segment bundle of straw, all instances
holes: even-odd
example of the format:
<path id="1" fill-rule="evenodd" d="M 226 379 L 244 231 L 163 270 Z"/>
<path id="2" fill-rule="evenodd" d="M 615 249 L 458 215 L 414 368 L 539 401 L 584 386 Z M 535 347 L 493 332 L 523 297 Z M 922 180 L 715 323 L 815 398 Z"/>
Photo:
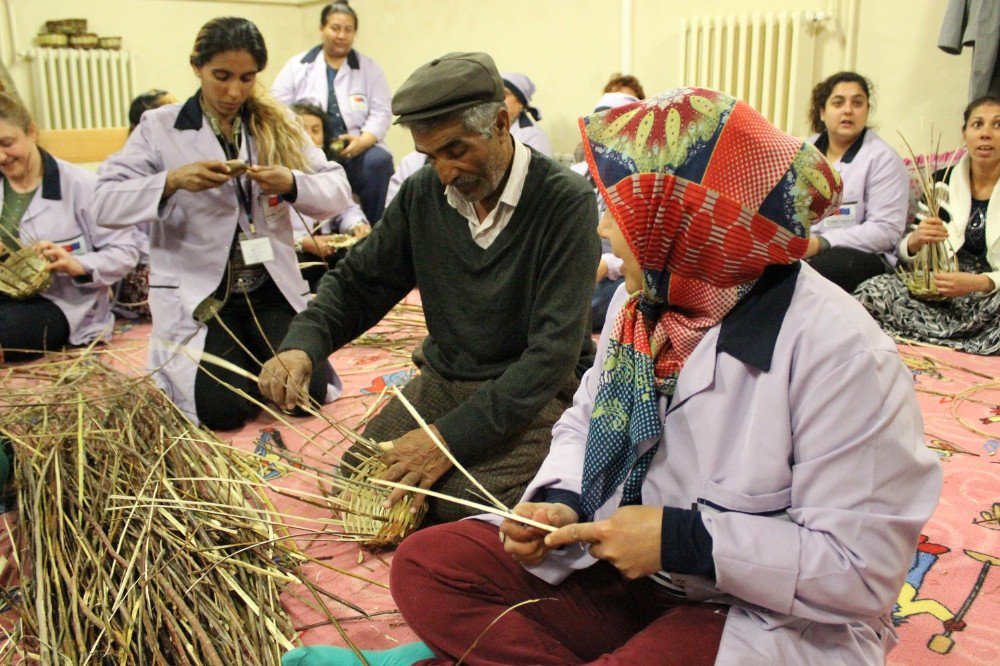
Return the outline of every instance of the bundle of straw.
<path id="1" fill-rule="evenodd" d="M 923 246 L 918 252 L 909 269 L 901 264 L 897 269 L 897 273 L 914 297 L 926 300 L 943 300 L 947 298 L 938 293 L 935 283 L 934 275 L 938 272 L 954 272 L 959 270 L 956 254 L 949 241 L 944 241 Z M 931 132 L 931 144 L 935 146 L 934 152 L 927 155 L 925 159 L 918 159 L 909 143 L 900 131 L 900 135 L 910 154 L 912 161 L 911 175 L 916 182 L 930 216 L 939 218 L 942 205 L 940 184 L 934 182 L 934 175 L 939 168 L 938 159 L 940 144 L 940 134 L 934 142 L 933 126 Z M 953 166 L 956 157 L 961 151 L 953 150 L 946 166 L 945 179 Z"/>
<path id="2" fill-rule="evenodd" d="M 29 298 L 47 289 L 51 281 L 51 273 L 48 269 L 47 262 L 35 252 L 33 248 L 25 247 L 12 250 L 0 259 L 0 292 L 4 293 L 13 298 L 21 300 Z"/>
<path id="3" fill-rule="evenodd" d="M 88 355 L 62 357 L 45 363 L 1 371 L 5 393 L 0 399 L 0 436 L 14 444 L 18 524 L 9 535 L 15 546 L 12 557 L 22 582 L 19 594 L 7 594 L 17 618 L 0 655 L 5 664 L 15 652 L 25 661 L 58 664 L 277 664 L 283 651 L 292 647 L 294 631 L 277 598 L 284 584 L 303 582 L 296 569 L 303 559 L 255 478 L 248 457 L 193 426 L 147 379 L 129 379 Z"/>

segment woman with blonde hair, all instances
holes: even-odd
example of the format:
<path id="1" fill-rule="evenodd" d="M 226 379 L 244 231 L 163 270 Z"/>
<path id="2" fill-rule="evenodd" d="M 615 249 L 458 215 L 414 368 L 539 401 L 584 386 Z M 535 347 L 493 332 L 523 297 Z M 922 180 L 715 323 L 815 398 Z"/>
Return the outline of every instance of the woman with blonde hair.
<path id="1" fill-rule="evenodd" d="M 147 111 L 123 149 L 101 166 L 94 207 L 95 219 L 104 227 L 150 224 L 150 307 L 154 323 L 148 363 L 162 388 L 189 416 L 214 429 L 239 429 L 259 409 L 253 402 L 219 386 L 225 384 L 254 396 L 257 387 L 235 373 L 199 365 L 202 352 L 208 352 L 256 374 L 258 359 L 269 358 L 295 313 L 304 309 L 309 291 L 298 270 L 289 208 L 318 219 L 335 215 L 352 203 L 344 171 L 314 146 L 292 114 L 264 92 L 255 79 L 267 63 L 267 50 L 257 26 L 243 18 L 227 17 L 210 20 L 198 33 L 189 63 L 202 88 L 186 102 Z M 316 399 L 337 397 L 340 382 L 328 366 L 316 369 L 309 392 Z"/>
<path id="2" fill-rule="evenodd" d="M 114 324 L 107 288 L 126 274 L 139 258 L 138 236 L 131 230 L 112 230 L 97 228 L 90 214 L 95 179 L 92 173 L 54 157 L 37 146 L 38 130 L 22 103 L 5 93 L 0 94 L 0 259 L 12 264 L 20 260 L 10 254 L 22 248 L 31 248 L 48 262 L 44 267 L 52 274 L 48 286 L 32 296 L 18 292 L 9 278 L 0 274 L 0 300 L 0 361 L 26 360 L 46 350 L 56 350 L 67 344 L 85 344 L 110 335 Z"/>

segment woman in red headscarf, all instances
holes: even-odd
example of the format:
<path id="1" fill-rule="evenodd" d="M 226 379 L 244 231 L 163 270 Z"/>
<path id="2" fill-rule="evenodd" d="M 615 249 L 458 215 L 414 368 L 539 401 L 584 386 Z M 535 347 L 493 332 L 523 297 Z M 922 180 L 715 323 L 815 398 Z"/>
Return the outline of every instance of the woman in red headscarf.
<path id="1" fill-rule="evenodd" d="M 710 90 L 680 89 L 582 120 L 591 171 L 609 207 L 600 229 L 623 259 L 626 282 L 613 300 L 594 366 L 585 376 L 572 406 L 554 427 L 551 452 L 514 513 L 552 528 L 530 527 L 516 520 L 473 520 L 428 528 L 405 539 L 392 562 L 391 590 L 405 618 L 424 642 L 365 656 L 370 664 L 540 664 L 881 663 L 896 640 L 888 614 L 902 584 L 921 528 L 936 506 L 941 476 L 935 456 L 923 446 L 922 424 L 910 379 L 892 343 L 851 297 L 798 260 L 806 250 L 809 227 L 839 202 L 840 180 L 814 146 L 778 131 L 747 104 Z M 286 654 L 285 666 L 352 663 L 330 647 Z"/>

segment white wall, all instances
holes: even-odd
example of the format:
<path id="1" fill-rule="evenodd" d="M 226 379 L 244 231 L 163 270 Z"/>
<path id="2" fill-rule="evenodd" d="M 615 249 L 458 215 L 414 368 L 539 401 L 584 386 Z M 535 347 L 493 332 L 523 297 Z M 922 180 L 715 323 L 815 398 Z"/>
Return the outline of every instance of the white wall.
<path id="1" fill-rule="evenodd" d="M 817 40 L 814 74 L 816 80 L 844 68 L 844 25 L 851 0 L 464 0 L 352 0 L 361 22 L 356 47 L 381 63 L 393 90 L 419 65 L 443 53 L 456 50 L 485 50 L 493 55 L 501 69 L 526 72 L 539 88 L 534 101 L 544 114 L 543 124 L 558 152 L 571 152 L 578 141 L 576 118 L 592 109 L 609 74 L 620 69 L 622 46 L 622 2 L 632 3 L 632 68 L 650 95 L 677 84 L 679 19 L 686 16 L 800 9 L 827 10 L 837 15 Z M 288 0 L 225 1 L 185 0 L 3 0 L 13 6 L 21 49 L 27 48 L 45 19 L 84 16 L 99 35 L 123 35 L 126 47 L 138 55 L 138 88 L 164 87 L 186 98 L 196 87 L 187 59 L 197 29 L 211 17 L 236 14 L 252 19 L 261 29 L 269 46 L 271 62 L 260 78 L 266 85 L 290 56 L 317 43 L 320 2 Z M 857 69 L 875 82 L 877 107 L 873 119 L 884 139 L 901 149 L 897 128 L 918 148 L 925 149 L 931 123 L 946 133 L 942 146 L 956 143 L 971 62 L 969 51 L 960 56 L 948 56 L 935 47 L 946 3 L 941 0 L 856 0 L 859 6 Z M 6 41 L 0 51 L 24 97 L 32 101 L 26 62 L 10 59 Z M 393 127 L 387 141 L 397 160 L 413 148 L 407 132 Z M 804 134 L 808 99 L 802 99 L 799 117 Z M 6 16 L 0 16 L 0 36 L 7 40 Z"/>

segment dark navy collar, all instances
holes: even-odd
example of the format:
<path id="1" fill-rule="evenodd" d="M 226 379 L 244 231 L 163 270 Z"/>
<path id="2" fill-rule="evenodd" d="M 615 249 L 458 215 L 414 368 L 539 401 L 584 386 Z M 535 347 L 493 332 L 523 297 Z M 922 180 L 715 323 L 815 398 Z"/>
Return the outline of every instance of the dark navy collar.
<path id="1" fill-rule="evenodd" d="M 322 44 L 319 44 L 311 49 L 301 58 L 300 63 L 307 64 L 314 62 L 322 51 Z M 358 56 L 355 50 L 351 49 L 347 55 L 346 60 L 348 66 L 355 70 L 360 69 L 360 64 Z"/>
<path id="2" fill-rule="evenodd" d="M 860 150 L 867 132 L 867 126 L 862 131 L 840 159 L 840 163 L 851 163 Z M 823 131 L 816 140 L 815 145 L 824 155 L 829 147 L 829 136 L 827 132 Z"/>
<path id="3" fill-rule="evenodd" d="M 198 99 L 200 92 L 199 91 L 186 101 L 181 108 L 173 127 L 178 130 L 200 130 L 203 122 L 203 115 Z"/>
<path id="4" fill-rule="evenodd" d="M 203 112 L 199 102 L 200 90 L 187 100 L 181 108 L 173 127 L 178 130 L 200 130 L 203 123 Z M 245 104 L 239 111 L 245 123 L 248 119 L 248 112 Z"/>
<path id="5" fill-rule="evenodd" d="M 723 319 L 716 349 L 717 353 L 724 352 L 745 363 L 765 372 L 769 371 L 778 335 L 795 290 L 796 282 L 801 266 L 801 261 L 788 265 L 772 265 L 767 267 L 748 295 L 739 302 Z"/>
<path id="6" fill-rule="evenodd" d="M 61 200 L 61 189 L 60 176 L 58 164 L 52 156 L 39 147 L 43 166 L 42 189 L 42 198 L 50 200 Z"/>
<path id="7" fill-rule="evenodd" d="M 519 127 L 524 128 L 532 126 L 534 124 L 526 111 L 523 111 L 520 115 L 517 122 Z"/>

